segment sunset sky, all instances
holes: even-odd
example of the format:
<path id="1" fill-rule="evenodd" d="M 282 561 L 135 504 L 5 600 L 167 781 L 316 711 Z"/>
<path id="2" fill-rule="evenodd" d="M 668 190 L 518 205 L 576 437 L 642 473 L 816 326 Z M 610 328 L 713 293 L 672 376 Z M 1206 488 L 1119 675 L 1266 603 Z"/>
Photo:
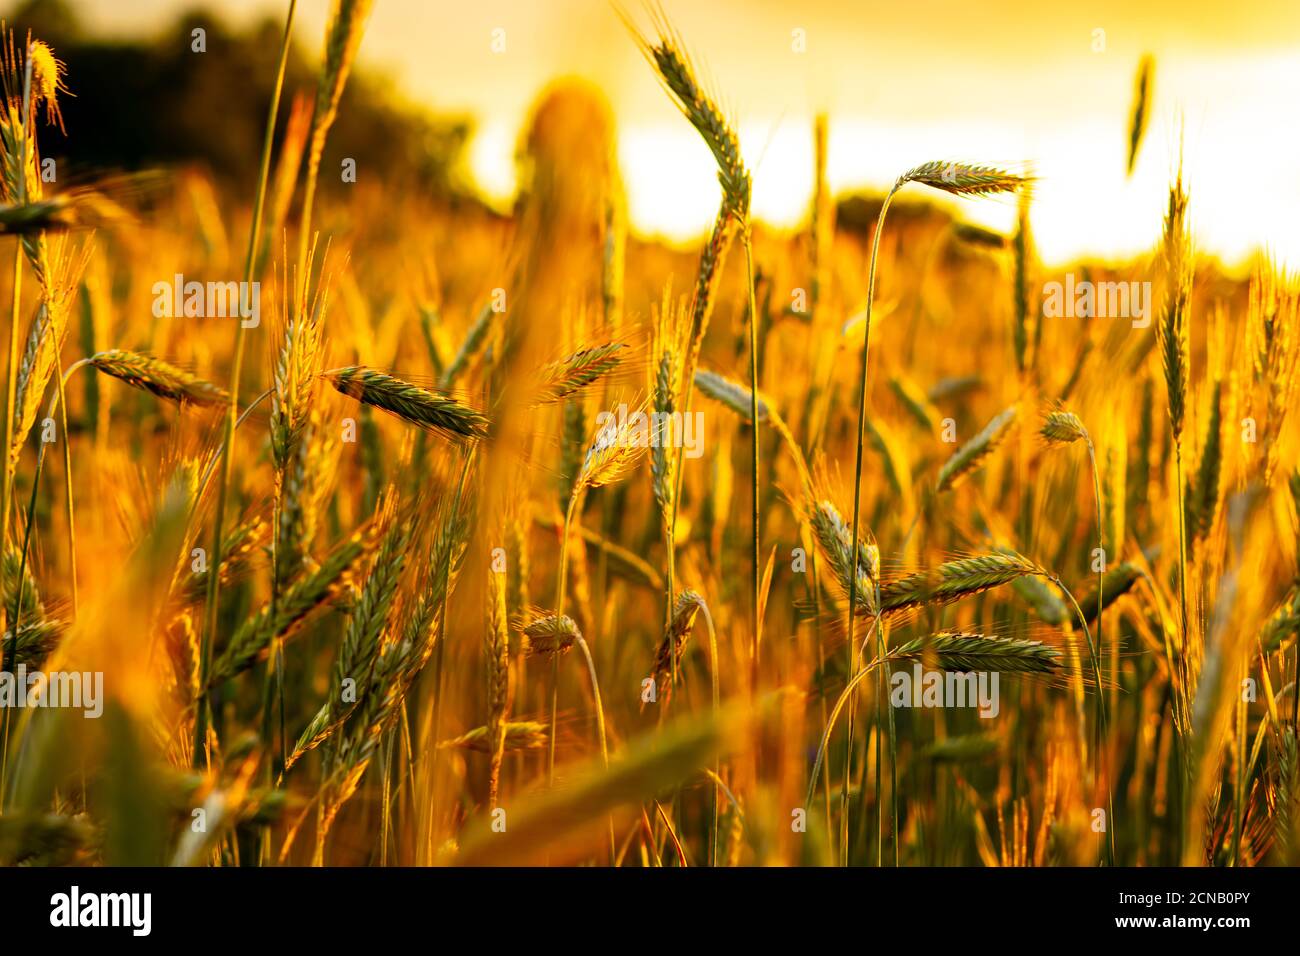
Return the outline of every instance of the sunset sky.
<path id="1" fill-rule="evenodd" d="M 1236 264 L 1258 247 L 1292 267 L 1300 267 L 1300 13 L 1293 0 L 1256 0 L 1241 5 L 1197 0 L 1095 0 L 1069 8 L 1027 0 L 982 4 L 944 0 L 913 4 L 836 0 L 667 2 L 668 14 L 739 124 L 747 160 L 755 172 L 754 210 L 772 225 L 794 226 L 806 210 L 812 175 L 811 118 L 822 109 L 831 116 L 829 176 L 835 190 L 885 185 L 906 168 L 931 158 L 1031 165 L 1039 178 L 1033 215 L 1040 251 L 1050 263 L 1083 254 L 1126 255 L 1148 247 L 1159 231 L 1166 185 L 1175 166 L 1182 129 L 1197 246 Z M 708 153 L 656 83 L 615 11 L 605 0 L 516 0 L 449 4 L 433 0 L 378 0 L 362 48 L 361 61 L 391 77 L 400 94 L 433 109 L 473 113 L 480 127 L 471 149 L 472 172 L 482 191 L 499 201 L 512 194 L 514 142 L 531 102 L 548 80 L 567 74 L 587 77 L 606 90 L 620 123 L 620 153 L 635 228 L 679 240 L 702 231 L 715 209 L 718 188 Z M 154 30 L 194 3 L 182 0 L 76 0 L 89 28 L 119 35 Z M 1134 70 L 1144 51 L 1157 56 L 1154 110 L 1135 176 L 1125 179 L 1124 160 Z M 308 49 L 320 49 L 327 0 L 300 0 L 297 31 Z M 224 0 L 217 6 L 235 22 L 284 13 L 284 0 Z M 1014 213 L 1009 204 L 977 203 L 964 209 L 971 219 L 1005 227 Z M 492 52 L 493 30 L 504 29 L 505 51 Z M 640 5 L 631 1 L 632 19 L 649 24 Z"/>

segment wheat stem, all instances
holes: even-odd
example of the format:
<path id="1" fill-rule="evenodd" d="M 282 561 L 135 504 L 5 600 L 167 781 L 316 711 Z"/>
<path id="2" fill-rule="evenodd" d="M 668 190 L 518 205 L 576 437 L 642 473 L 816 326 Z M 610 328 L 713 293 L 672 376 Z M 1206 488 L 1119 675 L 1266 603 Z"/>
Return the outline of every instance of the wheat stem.
<path id="1" fill-rule="evenodd" d="M 751 475 L 752 479 L 752 542 L 753 546 L 752 591 L 753 637 L 751 656 L 751 693 L 757 696 L 759 685 L 760 647 L 761 637 L 760 596 L 762 572 L 760 538 L 760 514 L 759 455 L 760 435 L 758 411 L 758 375 L 757 314 L 752 247 L 752 230 L 748 219 L 743 226 L 742 239 L 746 259 L 749 308 L 750 382 L 750 405 L 752 441 Z"/>
<path id="2" fill-rule="evenodd" d="M 1094 446 L 1091 437 L 1085 430 L 1084 434 L 1092 472 L 1098 529 L 1098 543 L 1102 559 L 1098 564 L 1098 608 L 1096 625 L 1097 631 L 1096 643 L 1099 649 L 1103 644 L 1104 617 L 1103 612 L 1105 563 L 1100 482 Z M 1104 709 L 1104 688 L 1098 682 L 1097 691 L 1099 713 L 1095 743 L 1097 768 L 1106 782 L 1107 793 L 1111 792 L 1108 757 L 1103 756 L 1103 744 L 1104 720 L 1099 717 Z M 1113 832 L 1110 822 L 1111 807 L 1108 807 L 1107 834 L 1107 864 L 1114 865 L 1114 847 Z M 1112 680 L 1118 680 L 1117 675 L 1112 674 Z"/>
<path id="3" fill-rule="evenodd" d="M 861 510 L 861 483 L 868 388 L 869 350 L 872 307 L 881 234 L 890 203 L 898 187 L 897 182 L 883 200 L 874 232 L 869 263 L 868 283 L 861 362 L 854 476 L 854 494 L 850 541 L 855 550 L 859 537 Z M 849 796 L 854 737 L 855 703 L 850 699 L 846 725 L 845 765 L 841 791 L 840 848 L 840 866 L 848 866 Z M 849 675 L 857 672 L 855 630 L 855 616 L 858 574 L 850 575 L 849 588 L 849 611 L 847 650 Z"/>
<path id="4" fill-rule="evenodd" d="M 431 736 L 429 744 L 431 751 L 429 775 L 431 791 L 428 812 L 428 824 L 430 835 L 436 818 L 437 779 L 436 775 L 443 703 L 443 678 L 447 619 L 449 614 L 450 584 L 455 548 L 448 548 L 445 561 L 444 578 L 448 583 L 448 590 L 443 599 L 443 606 L 438 622 L 438 633 L 435 646 L 433 676 L 434 702 L 431 723 Z M 462 458 L 461 473 L 453 503 L 452 515 L 459 515 L 462 498 L 474 453 L 474 446 L 466 446 Z"/>
<path id="5" fill-rule="evenodd" d="M 556 611 L 557 616 L 563 616 L 566 582 L 569 532 L 576 505 L 581 496 L 581 483 L 578 484 L 571 495 L 561 534 L 560 553 L 557 586 Z M 547 784 L 550 788 L 554 783 L 555 741 L 557 718 L 559 675 L 559 653 L 552 655 L 552 695 L 549 722 L 549 734 L 547 768 Z"/>
<path id="6" fill-rule="evenodd" d="M 12 292 L 12 303 L 6 390 L 6 405 L 4 429 L 4 452 L 5 458 L 0 507 L 0 550 L 6 549 L 8 543 L 15 464 L 11 453 L 18 367 L 18 329 L 21 307 L 23 241 L 21 235 L 15 239 Z M 32 64 L 29 42 L 24 56 L 23 110 L 21 120 L 22 128 L 17 150 L 17 205 L 23 206 L 26 202 L 28 136 L 30 123 Z M 6 761 L 0 760 L 0 811 L 4 804 L 3 792 Z M 0 667 L 3 667 L 3 654 L 0 652 Z"/>
<path id="7" fill-rule="evenodd" d="M 253 283 L 273 141 L 289 51 L 297 0 L 290 0 L 283 33 L 276 79 L 273 88 L 264 135 L 244 272 L 246 288 Z M 232 471 L 233 445 L 237 421 L 238 399 L 246 332 L 245 322 L 236 323 L 234 351 L 223 441 L 212 535 L 211 568 L 220 568 L 222 540 L 222 526 Z M 206 599 L 207 617 L 200 649 L 200 686 L 205 687 L 219 620 L 219 573 L 209 573 Z M 211 694 L 205 691 L 197 704 L 193 756 L 196 767 L 201 759 L 207 761 L 207 730 L 211 712 Z"/>

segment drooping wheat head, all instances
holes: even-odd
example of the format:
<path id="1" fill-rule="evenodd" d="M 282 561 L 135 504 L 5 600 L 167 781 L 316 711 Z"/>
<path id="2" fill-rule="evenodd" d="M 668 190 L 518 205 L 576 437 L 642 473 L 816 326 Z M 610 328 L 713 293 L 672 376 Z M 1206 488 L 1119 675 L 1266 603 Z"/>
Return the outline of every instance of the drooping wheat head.
<path id="1" fill-rule="evenodd" d="M 565 653 L 573 647 L 580 632 L 575 621 L 567 615 L 546 614 L 537 618 L 522 628 L 522 633 L 525 639 L 527 653 L 531 656 L 552 656 Z"/>
<path id="2" fill-rule="evenodd" d="M 1020 577 L 1045 573 L 1038 565 L 1027 558 L 1011 550 L 997 553 L 971 556 L 947 562 L 933 569 L 920 571 L 881 584 L 881 607 L 886 614 L 932 604 L 948 604 L 974 594 L 1009 583 Z"/>
<path id="3" fill-rule="evenodd" d="M 652 670 L 652 675 L 660 692 L 666 697 L 671 693 L 671 681 L 666 679 L 672 674 L 674 660 L 680 662 L 695 621 L 702 607 L 702 598 L 695 590 L 685 589 L 678 594 L 673 605 L 669 623 L 657 650 Z"/>
<path id="4" fill-rule="evenodd" d="M 889 650 L 890 661 L 933 661 L 937 668 L 944 671 L 1022 673 L 1056 675 L 1061 669 L 1061 651 L 1038 641 L 996 637 L 966 632 L 946 631 L 908 641 Z"/>
<path id="5" fill-rule="evenodd" d="M 488 437 L 488 419 L 476 409 L 457 399 L 371 368 L 354 366 L 329 370 L 321 373 L 339 392 L 354 398 L 366 405 L 384 410 L 417 427 L 433 431 L 453 441 L 478 440 Z"/>
<path id="6" fill-rule="evenodd" d="M 1043 438 L 1053 444 L 1067 444 L 1079 441 L 1086 441 L 1088 436 L 1082 422 L 1075 413 L 1061 409 L 1056 409 L 1046 413 L 1040 432 Z"/>
<path id="7" fill-rule="evenodd" d="M 226 404 L 228 397 L 224 389 L 153 356 L 122 349 L 112 349 L 92 355 L 88 363 L 97 370 L 112 377 L 162 398 L 180 403 L 202 406 L 220 406 Z"/>

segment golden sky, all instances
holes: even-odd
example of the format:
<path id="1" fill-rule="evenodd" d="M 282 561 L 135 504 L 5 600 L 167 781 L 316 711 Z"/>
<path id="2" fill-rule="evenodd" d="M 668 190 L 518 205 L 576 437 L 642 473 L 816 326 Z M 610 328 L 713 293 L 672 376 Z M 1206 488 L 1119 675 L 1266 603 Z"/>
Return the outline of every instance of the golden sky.
<path id="1" fill-rule="evenodd" d="M 804 213 L 811 184 L 811 117 L 822 109 L 831 115 L 829 177 L 835 190 L 886 184 L 907 167 L 932 159 L 1031 164 L 1039 179 L 1033 216 L 1043 257 L 1059 262 L 1080 254 L 1125 255 L 1149 247 L 1159 231 L 1166 186 L 1183 136 L 1197 245 L 1234 263 L 1261 247 L 1291 267 L 1300 267 L 1300 6 L 1296 0 L 1091 0 L 1080 2 L 925 0 L 907 4 L 881 0 L 665 0 L 668 14 L 739 124 L 746 159 L 755 172 L 755 212 L 773 224 L 794 225 Z M 718 188 L 707 151 L 668 101 L 607 0 L 378 0 L 362 48 L 362 61 L 388 74 L 406 97 L 436 109 L 470 111 L 481 124 L 470 153 L 474 176 L 487 195 L 502 201 L 512 192 L 514 142 L 529 105 L 548 80 L 568 73 L 586 77 L 606 89 L 620 124 L 620 150 L 634 227 L 682 240 L 702 230 L 715 210 Z M 76 0 L 90 27 L 125 34 L 157 28 L 191 0 Z M 1123 173 L 1133 73 L 1144 51 L 1157 56 L 1153 111 L 1142 156 L 1131 181 Z M 309 49 L 320 47 L 328 2 L 299 0 L 298 31 Z M 283 13 L 284 0 L 222 0 L 216 6 L 236 21 Z M 963 210 L 974 220 L 1005 227 L 1014 212 L 1007 204 L 977 203 Z M 504 30 L 505 50 L 493 52 L 494 30 Z M 625 4 L 643 24 L 639 0 Z"/>

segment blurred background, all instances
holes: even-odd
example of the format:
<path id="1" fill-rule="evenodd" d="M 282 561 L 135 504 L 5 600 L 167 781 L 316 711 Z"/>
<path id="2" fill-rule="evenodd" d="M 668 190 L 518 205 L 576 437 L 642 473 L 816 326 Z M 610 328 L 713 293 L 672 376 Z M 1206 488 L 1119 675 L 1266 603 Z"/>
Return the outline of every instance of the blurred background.
<path id="1" fill-rule="evenodd" d="M 794 227 L 806 216 L 812 184 L 812 117 L 823 110 L 831 116 L 828 176 L 832 190 L 879 189 L 912 164 L 938 157 L 1007 164 L 1028 162 L 1040 178 L 1031 215 L 1043 261 L 1058 265 L 1078 257 L 1124 258 L 1149 248 L 1158 235 L 1167 185 L 1184 142 L 1198 246 L 1236 270 L 1261 248 L 1283 264 L 1300 261 L 1300 138 L 1296 91 L 1300 89 L 1300 18 L 1289 0 L 1224 5 L 1203 0 L 1098 0 L 1071 9 L 1021 0 L 984 4 L 938 0 L 917 7 L 832 0 L 715 0 L 671 5 L 667 10 L 733 113 L 755 178 L 754 209 L 770 226 Z M 366 32 L 358 75 L 347 91 L 325 166 L 347 155 L 394 183 L 507 209 L 515 192 L 517 142 L 532 103 L 550 79 L 580 75 L 604 89 L 618 118 L 618 151 L 635 231 L 681 243 L 706 229 L 718 191 L 709 155 L 654 83 L 615 7 L 604 0 L 509 0 L 468 4 L 380 0 Z M 206 7 L 187 0 L 29 0 L 5 6 L 9 20 L 32 24 L 68 63 L 73 95 L 63 108 L 76 137 L 44 147 L 79 168 L 145 166 L 197 160 L 218 178 L 247 184 L 253 177 L 284 4 L 281 0 L 226 0 Z M 1127 126 L 1135 70 L 1144 52 L 1157 58 L 1152 114 L 1138 168 L 1126 177 Z M 300 4 L 288 91 L 309 90 L 328 4 L 309 0 Z M 975 220 L 1006 229 L 1015 217 L 1011 204 L 988 203 L 969 210 Z M 207 55 L 190 52 L 191 30 L 207 30 Z"/>

